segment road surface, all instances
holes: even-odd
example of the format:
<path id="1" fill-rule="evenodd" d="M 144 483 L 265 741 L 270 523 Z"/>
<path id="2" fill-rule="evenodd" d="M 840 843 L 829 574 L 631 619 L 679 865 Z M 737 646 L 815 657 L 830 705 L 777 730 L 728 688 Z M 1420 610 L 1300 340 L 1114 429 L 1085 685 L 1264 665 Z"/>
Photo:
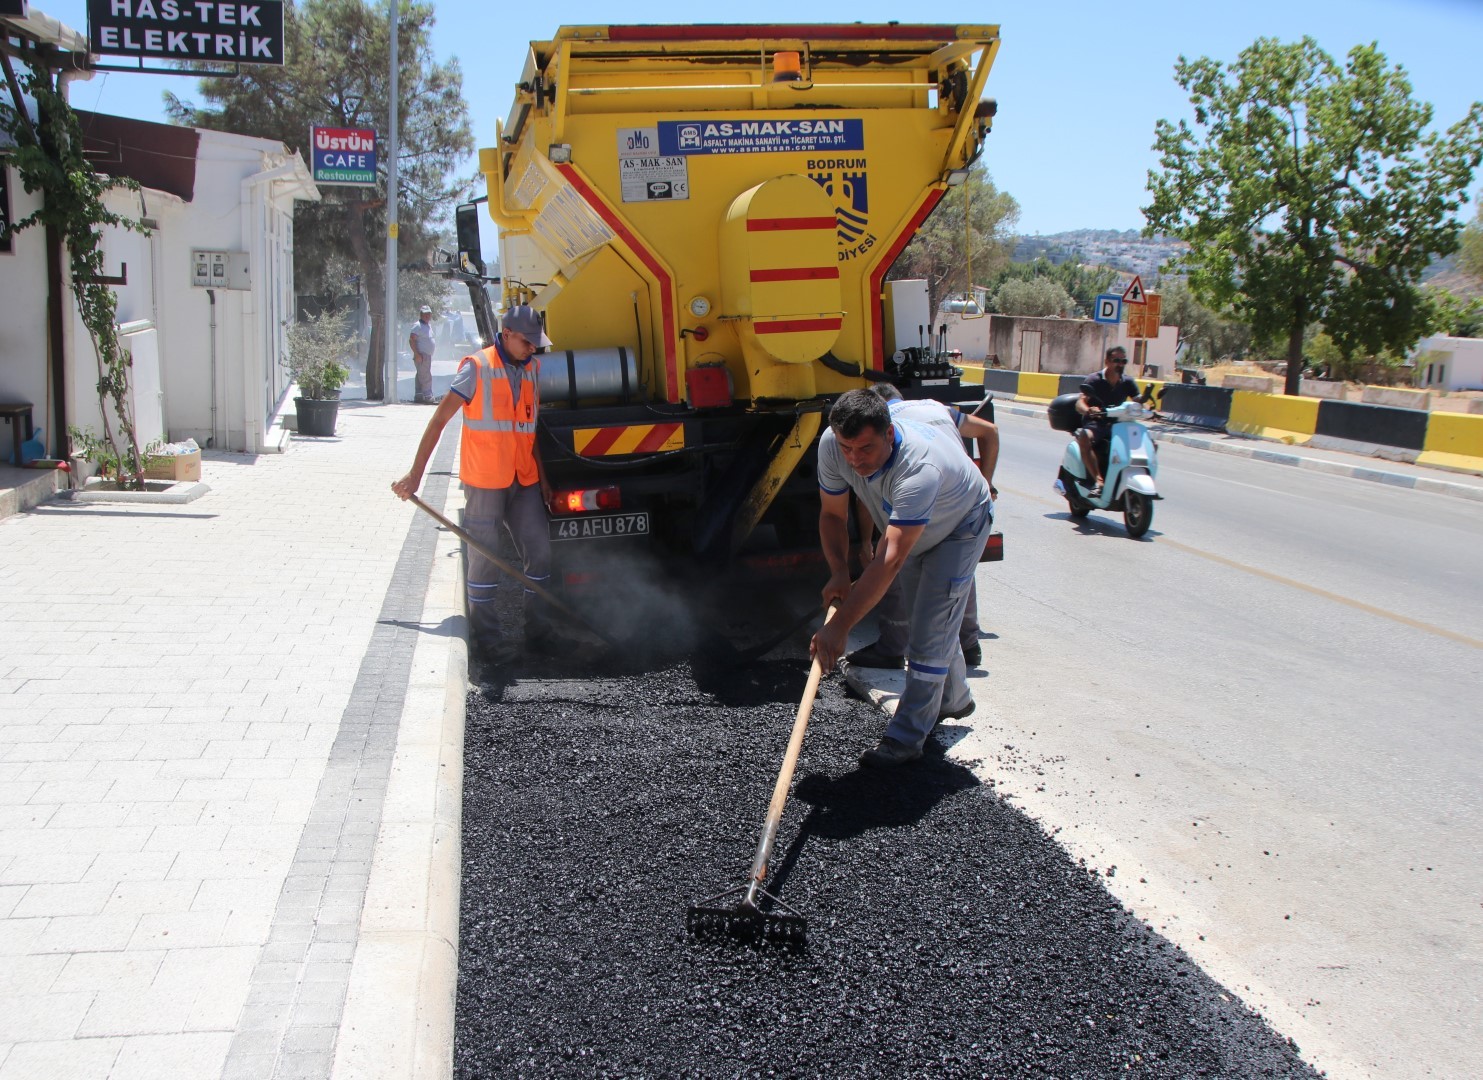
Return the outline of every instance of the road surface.
<path id="1" fill-rule="evenodd" d="M 1299 1043 L 1307 1060 L 1336 1077 L 1483 1076 L 1483 708 L 1483 573 L 1483 507 L 1474 502 L 1168 445 L 1161 450 L 1160 501 L 1148 537 L 1129 540 L 1119 517 L 1097 512 L 1076 523 L 1052 487 L 1065 439 L 1039 419 L 1002 415 L 999 526 L 1006 536 L 1006 562 L 979 567 L 986 673 L 973 684 L 980 708 L 954 748 L 1088 864 L 1135 913 L 1188 950 L 1207 970 Z"/>

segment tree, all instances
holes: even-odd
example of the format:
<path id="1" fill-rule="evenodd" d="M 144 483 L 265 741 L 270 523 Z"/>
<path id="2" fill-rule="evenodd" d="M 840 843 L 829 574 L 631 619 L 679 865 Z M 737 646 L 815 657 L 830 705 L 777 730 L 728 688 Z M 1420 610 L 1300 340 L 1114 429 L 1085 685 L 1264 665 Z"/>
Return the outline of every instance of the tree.
<path id="1" fill-rule="evenodd" d="M 1483 278 L 1483 206 L 1480 206 L 1477 213 L 1470 224 L 1465 228 L 1462 235 L 1458 263 L 1459 268 L 1473 277 Z"/>
<path id="2" fill-rule="evenodd" d="M 1117 270 L 1104 265 L 1094 265 L 1071 261 L 1052 263 L 1050 259 L 1040 256 L 1030 262 L 1010 263 L 995 274 L 980 278 L 980 283 L 985 283 L 992 294 L 1007 281 L 1029 281 L 1044 278 L 1058 285 L 1071 297 L 1073 314 L 1090 318 L 1097 295 L 1107 291 L 1118 278 Z"/>
<path id="3" fill-rule="evenodd" d="M 42 195 L 40 208 L 20 220 L 5 222 L 0 239 L 9 240 L 14 234 L 40 224 L 45 229 L 47 246 L 66 249 L 76 310 L 92 344 L 97 362 L 101 436 L 73 425 L 67 434 L 82 457 L 99 465 L 106 480 L 111 475 L 121 487 L 143 490 L 146 464 L 138 442 L 131 382 L 132 359 L 121 347 L 116 319 L 117 295 L 104 281 L 103 229 L 110 226 L 146 233 L 143 221 L 111 211 L 103 201 L 111 188 L 138 189 L 137 181 L 101 176 L 86 159 L 82 129 L 53 70 L 35 57 L 23 57 L 28 66 L 24 77 L 18 80 L 7 55 L 0 52 L 0 65 L 12 96 L 9 103 L 0 102 L 0 131 L 12 146 L 0 168 L 14 164 L 25 191 Z M 27 97 L 35 104 L 36 120 L 31 120 Z M 59 432 L 56 445 L 64 445 Z"/>
<path id="4" fill-rule="evenodd" d="M 1041 317 L 1067 314 L 1074 308 L 1075 302 L 1063 286 L 1045 277 L 1038 277 L 1025 280 L 1012 279 L 1005 281 L 993 295 L 990 305 L 993 311 L 1008 315 L 1037 316 Z"/>
<path id="5" fill-rule="evenodd" d="M 991 273 L 1009 262 L 1019 210 L 1016 200 L 996 188 L 982 164 L 973 164 L 965 182 L 948 190 L 888 272 L 888 279 L 923 278 L 928 282 L 929 311 L 935 313 L 946 298 L 957 292 L 967 293 L 973 283 L 969 275 Z M 965 224 L 965 201 L 968 209 Z"/>
<path id="6" fill-rule="evenodd" d="M 286 65 L 278 67 L 245 66 L 239 78 L 203 77 L 199 91 L 211 106 L 200 108 L 167 94 L 167 111 L 178 123 L 276 139 L 309 157 L 309 126 L 373 126 L 382 133 L 388 131 L 390 46 L 388 13 L 384 4 L 355 0 L 306 0 L 284 7 Z M 464 188 L 450 179 L 453 169 L 474 149 L 458 60 L 437 64 L 430 43 L 434 5 L 417 0 L 399 0 L 399 65 L 398 241 L 401 266 L 426 264 L 424 255 Z M 369 302 L 372 323 L 367 362 L 367 395 L 376 399 L 384 394 L 382 304 L 385 286 L 386 162 L 380 154 L 376 187 L 326 187 L 320 204 L 300 203 L 295 210 L 295 275 L 303 290 L 333 296 L 346 291 L 346 281 L 356 274 Z M 399 314 L 406 316 L 427 294 L 402 293 Z M 440 282 L 435 295 L 446 293 Z"/>
<path id="7" fill-rule="evenodd" d="M 1345 355 L 1407 350 L 1424 333 L 1431 314 L 1418 283 L 1432 256 L 1457 250 L 1460 227 L 1454 217 L 1483 153 L 1483 103 L 1443 134 L 1428 133 L 1433 109 L 1412 99 L 1409 79 L 1372 45 L 1353 48 L 1342 68 L 1309 38 L 1291 45 L 1258 38 L 1230 67 L 1206 58 L 1176 64 L 1176 82 L 1190 93 L 1197 129 L 1160 119 L 1155 130 L 1161 170 L 1148 173 L 1152 204 L 1144 209 L 1147 233 L 1175 235 L 1191 245 L 1181 264 L 1196 295 L 1212 309 L 1233 311 L 1263 344 L 1286 343 L 1288 394 L 1298 392 L 1305 330 L 1321 322 Z"/>
<path id="8" fill-rule="evenodd" d="M 1442 288 L 1433 288 L 1428 295 L 1433 307 L 1432 332 L 1459 337 L 1483 337 L 1483 297 L 1462 296 Z"/>
<path id="9" fill-rule="evenodd" d="M 1197 363 L 1241 356 L 1248 350 L 1251 333 L 1243 323 L 1223 316 L 1201 303 L 1184 281 L 1173 281 L 1160 287 L 1162 323 L 1179 327 L 1181 343 L 1188 344 L 1188 360 Z"/>

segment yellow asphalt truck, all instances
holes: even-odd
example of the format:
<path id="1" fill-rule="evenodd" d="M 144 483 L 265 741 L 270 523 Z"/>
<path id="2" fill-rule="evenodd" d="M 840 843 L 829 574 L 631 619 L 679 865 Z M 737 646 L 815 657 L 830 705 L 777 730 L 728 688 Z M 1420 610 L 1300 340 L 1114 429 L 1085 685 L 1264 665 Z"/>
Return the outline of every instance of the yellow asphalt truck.
<path id="1" fill-rule="evenodd" d="M 738 560 L 766 534 L 783 550 L 817 547 L 813 452 L 829 407 L 839 394 L 887 378 L 909 397 L 981 399 L 982 387 L 962 387 L 927 313 L 925 285 L 909 304 L 887 274 L 922 222 L 980 154 L 995 108 L 982 92 L 999 43 L 997 26 L 858 24 L 562 26 L 552 40 L 531 43 L 513 106 L 479 161 L 488 187 L 487 211 L 497 226 L 503 305 L 530 304 L 543 313 L 553 348 L 541 358 L 539 447 L 558 494 L 550 527 L 567 585 L 580 582 L 578 550 L 626 539 L 713 566 Z M 461 220 L 460 249 L 473 245 Z"/>

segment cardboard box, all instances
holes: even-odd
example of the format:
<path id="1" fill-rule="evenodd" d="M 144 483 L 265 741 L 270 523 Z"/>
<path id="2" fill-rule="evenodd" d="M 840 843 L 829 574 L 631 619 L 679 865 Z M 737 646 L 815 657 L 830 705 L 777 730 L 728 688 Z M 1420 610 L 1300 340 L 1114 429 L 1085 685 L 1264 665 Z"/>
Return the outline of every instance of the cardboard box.
<path id="1" fill-rule="evenodd" d="M 188 454 L 165 456 L 156 456 L 146 468 L 144 476 L 148 479 L 179 481 L 199 481 L 201 477 L 201 452 L 197 450 Z"/>

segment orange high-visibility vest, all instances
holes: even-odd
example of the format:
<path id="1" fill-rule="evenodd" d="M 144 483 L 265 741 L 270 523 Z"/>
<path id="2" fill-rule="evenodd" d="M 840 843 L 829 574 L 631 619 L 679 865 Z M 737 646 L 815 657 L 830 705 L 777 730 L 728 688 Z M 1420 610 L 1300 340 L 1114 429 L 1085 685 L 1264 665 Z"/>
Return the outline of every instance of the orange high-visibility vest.
<path id="1" fill-rule="evenodd" d="M 513 396 L 505 365 L 496 346 L 492 345 L 481 352 L 464 358 L 462 364 L 477 363 L 479 370 L 478 386 L 473 398 L 464 405 L 460 476 L 464 483 L 480 488 L 497 489 L 507 488 L 515 481 L 524 486 L 538 483 L 539 473 L 535 462 L 536 412 L 539 361 L 534 356 L 523 372 L 518 402 Z"/>

